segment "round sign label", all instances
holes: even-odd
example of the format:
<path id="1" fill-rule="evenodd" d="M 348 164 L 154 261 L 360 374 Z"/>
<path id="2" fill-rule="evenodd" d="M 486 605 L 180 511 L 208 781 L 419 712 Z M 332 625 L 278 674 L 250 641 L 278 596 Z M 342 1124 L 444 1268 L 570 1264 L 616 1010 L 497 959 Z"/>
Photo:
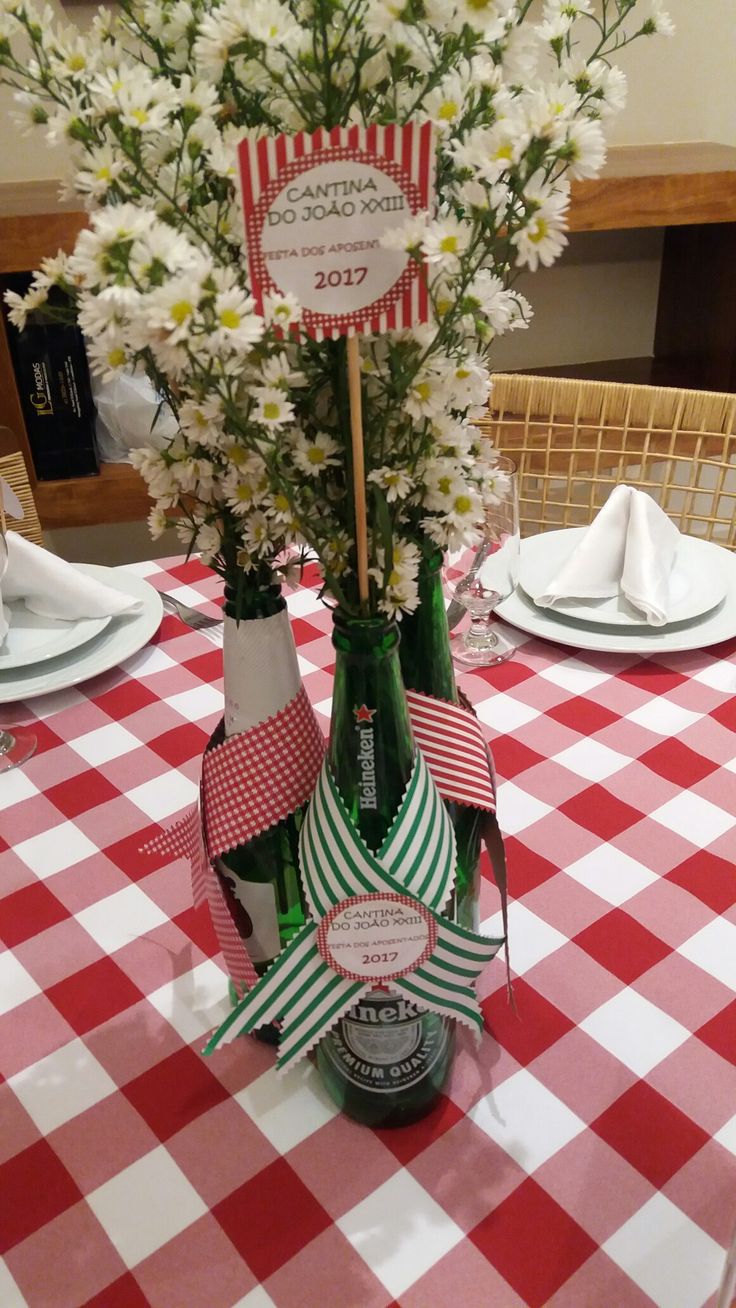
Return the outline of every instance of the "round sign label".
<path id="1" fill-rule="evenodd" d="M 340 902 L 321 920 L 317 936 L 318 950 L 331 968 L 339 974 L 356 980 L 387 981 L 397 978 L 415 969 L 430 956 L 436 946 L 437 928 L 433 915 L 424 905 L 408 897 L 387 892 L 350 898 Z"/>
<path id="2" fill-rule="evenodd" d="M 384 297 L 399 280 L 410 258 L 406 252 L 381 249 L 380 238 L 385 230 L 399 225 L 413 211 L 399 183 L 385 172 L 366 163 L 346 160 L 319 163 L 287 181 L 265 212 L 260 246 L 269 278 L 281 291 L 295 294 L 303 308 L 316 313 L 345 314 L 361 310 Z"/>

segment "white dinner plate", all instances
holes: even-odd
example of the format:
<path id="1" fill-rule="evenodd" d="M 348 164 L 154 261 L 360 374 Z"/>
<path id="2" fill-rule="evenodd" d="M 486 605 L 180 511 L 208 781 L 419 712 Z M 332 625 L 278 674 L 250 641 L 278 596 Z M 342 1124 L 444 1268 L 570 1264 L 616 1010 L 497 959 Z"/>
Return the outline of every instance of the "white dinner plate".
<path id="1" fill-rule="evenodd" d="M 728 551 L 708 541 L 681 535 L 670 579 L 669 625 L 701 616 L 718 605 L 724 598 L 729 584 Z M 524 540 L 521 548 L 518 583 L 532 600 L 546 593 L 552 580 L 563 566 L 588 528 L 581 527 L 543 533 Z M 554 607 L 546 610 L 577 621 L 629 627 L 647 625 L 641 612 L 620 595 L 603 599 L 567 599 L 556 602 Z"/>
<path id="2" fill-rule="evenodd" d="M 0 672 L 32 666 L 77 648 L 100 633 L 111 621 L 110 617 L 78 619 L 70 621 L 41 616 L 29 610 L 22 600 L 15 600 L 3 606 L 10 625 L 4 641 L 0 645 Z"/>
<path id="3" fill-rule="evenodd" d="M 725 597 L 717 607 L 701 617 L 657 628 L 644 625 L 619 629 L 609 625 L 575 621 L 552 610 L 537 607 L 520 587 L 494 610 L 500 618 L 524 632 L 573 648 L 602 652 L 650 655 L 662 652 L 697 650 L 736 637 L 736 554 L 714 546 L 724 557 L 729 583 Z"/>
<path id="4" fill-rule="evenodd" d="M 141 649 L 157 631 L 163 617 L 163 605 L 159 594 L 148 582 L 123 568 L 111 568 L 88 564 L 78 564 L 79 570 L 120 591 L 142 601 L 142 611 L 112 618 L 101 632 L 83 645 L 47 660 L 43 665 L 0 672 L 0 704 L 30 699 L 79 684 L 112 668 Z"/>

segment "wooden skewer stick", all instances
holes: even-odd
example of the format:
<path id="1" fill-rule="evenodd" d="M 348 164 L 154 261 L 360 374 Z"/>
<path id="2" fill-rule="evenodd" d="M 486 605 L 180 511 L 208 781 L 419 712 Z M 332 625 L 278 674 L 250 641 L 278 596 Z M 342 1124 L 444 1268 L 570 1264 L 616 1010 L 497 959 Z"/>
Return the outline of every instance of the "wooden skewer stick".
<path id="1" fill-rule="evenodd" d="M 360 360 L 358 336 L 354 334 L 347 337 L 347 357 L 354 492 L 355 526 L 359 597 L 361 604 L 367 603 L 369 593 L 368 570 L 367 516 L 362 411 Z"/>
<path id="2" fill-rule="evenodd" d="M 3 488 L 3 480 L 0 476 L 0 530 L 3 536 L 5 536 L 7 530 L 6 517 L 4 505 Z"/>

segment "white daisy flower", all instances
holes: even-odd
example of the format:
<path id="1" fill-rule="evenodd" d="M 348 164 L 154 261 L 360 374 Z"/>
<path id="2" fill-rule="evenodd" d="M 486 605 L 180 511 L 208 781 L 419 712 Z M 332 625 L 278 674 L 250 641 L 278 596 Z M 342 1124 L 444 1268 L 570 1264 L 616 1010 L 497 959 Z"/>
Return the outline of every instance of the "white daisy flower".
<path id="1" fill-rule="evenodd" d="M 301 470 L 310 476 L 318 476 L 326 467 L 339 466 L 340 460 L 337 456 L 341 449 L 340 444 L 324 432 L 320 432 L 311 440 L 302 433 L 298 435 L 295 443 L 293 457 L 296 464 Z"/>
<path id="2" fill-rule="evenodd" d="M 450 215 L 429 225 L 422 241 L 422 248 L 426 262 L 439 265 L 446 271 L 453 271 L 459 267 L 460 257 L 468 246 L 473 228 L 467 223 L 463 223 Z"/>
<path id="3" fill-rule="evenodd" d="M 273 295 L 268 294 L 263 296 L 263 313 L 266 324 L 285 330 L 295 323 L 299 322 L 301 315 L 301 307 L 296 297 L 291 293 L 286 293 L 282 295 L 277 294 Z"/>
<path id="4" fill-rule="evenodd" d="M 282 426 L 293 418 L 294 406 L 285 396 L 284 391 L 275 387 L 254 387 L 252 393 L 257 402 L 256 408 L 252 415 L 255 422 L 269 428 L 274 428 Z"/>

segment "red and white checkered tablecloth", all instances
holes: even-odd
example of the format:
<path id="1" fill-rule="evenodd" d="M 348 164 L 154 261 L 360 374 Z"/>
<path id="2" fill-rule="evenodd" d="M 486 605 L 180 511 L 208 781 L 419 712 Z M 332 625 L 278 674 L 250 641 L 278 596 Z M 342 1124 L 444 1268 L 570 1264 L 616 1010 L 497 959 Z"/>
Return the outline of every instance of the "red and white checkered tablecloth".
<path id="1" fill-rule="evenodd" d="M 463 1034 L 449 1090 L 435 1113 L 416 1126 L 393 1132 L 364 1129 L 337 1114 L 309 1064 L 277 1080 L 272 1049 L 245 1037 L 206 1060 L 199 1054 L 206 1035 L 228 1010 L 226 987 L 206 909 L 193 910 L 186 865 L 150 866 L 138 847 L 194 799 L 203 745 L 221 710 L 221 652 L 168 616 L 154 642 L 120 667 L 81 686 L 12 709 L 38 731 L 39 751 L 25 767 L 0 779 L 0 1308 L 460 1308 L 712 1308 L 736 1211 L 736 642 L 698 653 L 642 658 L 577 653 L 517 634 L 517 657 L 497 669 L 465 675 L 462 683 L 493 743 L 510 868 L 512 957 L 518 1017 L 506 1006 L 503 959 L 491 963 L 480 987 L 488 1026 L 479 1054 Z M 327 728 L 333 664 L 328 615 L 305 587 L 289 598 L 305 685 Z M 174 560 L 131 569 L 192 604 L 215 600 L 220 585 L 199 563 Z M 489 879 L 482 898 L 487 930 L 498 929 L 498 898 Z"/>

